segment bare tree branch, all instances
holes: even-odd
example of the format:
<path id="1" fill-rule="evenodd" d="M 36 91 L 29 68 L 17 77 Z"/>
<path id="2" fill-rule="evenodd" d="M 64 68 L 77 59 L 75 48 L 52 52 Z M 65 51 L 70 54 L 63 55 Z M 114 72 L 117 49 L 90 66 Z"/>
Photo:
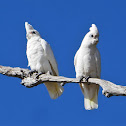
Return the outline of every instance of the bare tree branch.
<path id="1" fill-rule="evenodd" d="M 37 79 L 36 77 L 38 74 L 39 73 L 34 73 L 30 76 L 29 74 L 30 70 L 17 67 L 14 68 L 10 67 L 0 66 L 0 72 L 1 74 L 9 76 L 14 77 L 20 78 L 22 80 L 21 84 L 29 88 L 36 86 L 45 82 L 57 82 L 65 84 L 68 83 L 79 83 L 79 80 L 75 78 L 68 78 L 61 76 L 53 76 L 48 74 L 44 74 L 40 75 Z M 103 91 L 102 90 L 103 95 L 107 96 L 105 97 L 118 96 L 126 96 L 126 86 L 117 85 L 109 81 L 104 80 L 95 78 L 89 78 L 88 82 L 100 85 L 102 87 Z M 82 83 L 83 83 L 87 82 L 83 79 Z"/>

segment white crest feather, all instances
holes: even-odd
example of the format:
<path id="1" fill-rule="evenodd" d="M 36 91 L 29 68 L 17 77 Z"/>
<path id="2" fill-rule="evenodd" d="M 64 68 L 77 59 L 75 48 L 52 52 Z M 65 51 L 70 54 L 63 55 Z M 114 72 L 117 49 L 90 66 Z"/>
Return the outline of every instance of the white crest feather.
<path id="1" fill-rule="evenodd" d="M 93 32 L 98 32 L 98 30 L 95 24 L 92 24 L 92 25 L 93 26 L 88 29 Z"/>

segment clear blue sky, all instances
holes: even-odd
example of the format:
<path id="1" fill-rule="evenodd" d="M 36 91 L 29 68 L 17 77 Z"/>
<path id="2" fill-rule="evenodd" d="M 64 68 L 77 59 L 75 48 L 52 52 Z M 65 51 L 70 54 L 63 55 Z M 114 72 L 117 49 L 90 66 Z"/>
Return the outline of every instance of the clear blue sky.
<path id="1" fill-rule="evenodd" d="M 99 30 L 100 35 L 98 47 L 101 54 L 102 67 L 101 78 L 107 80 L 111 81 L 117 84 L 126 85 L 126 38 L 126 1 L 124 0 L 117 1 L 103 0 L 19 0 L 5 0 L 0 2 L 0 64 L 6 66 L 27 68 L 26 45 L 26 36 L 24 22 L 27 21 L 34 26 L 33 27 L 39 31 L 41 35 L 51 46 L 58 63 L 60 75 L 68 77 L 75 77 L 74 63 L 74 56 L 79 47 L 84 36 L 89 30 L 92 23 L 96 24 Z M 86 111 L 83 106 L 83 96 L 78 84 L 69 84 L 65 85 L 63 95 L 56 100 L 51 100 L 44 85 L 40 85 L 30 89 L 25 87 L 20 84 L 20 79 L 0 75 L 0 126 L 103 126 L 107 125 L 122 126 L 126 126 L 126 97 L 111 97 L 109 99 L 102 95 L 102 90 L 100 87 L 99 96 L 99 109 L 91 111 Z"/>

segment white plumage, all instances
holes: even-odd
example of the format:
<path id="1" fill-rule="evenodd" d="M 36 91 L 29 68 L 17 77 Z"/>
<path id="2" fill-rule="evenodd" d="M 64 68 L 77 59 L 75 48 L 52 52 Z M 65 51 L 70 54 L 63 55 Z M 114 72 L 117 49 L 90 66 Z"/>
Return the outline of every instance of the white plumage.
<path id="1" fill-rule="evenodd" d="M 27 50 L 26 52 L 28 60 L 28 66 L 30 66 L 33 71 L 35 70 L 39 72 L 37 73 L 45 73 L 49 72 L 52 75 L 57 76 L 59 75 L 56 61 L 52 50 L 49 44 L 43 39 L 41 37 L 38 31 L 33 28 L 28 22 L 25 22 L 26 33 L 27 41 Z M 51 98 L 54 99 L 58 98 L 63 92 L 64 90 L 62 86 L 58 83 L 52 83 L 46 82 L 45 85 L 46 86 Z"/>
<path id="2" fill-rule="evenodd" d="M 95 24 L 92 24 L 92 27 L 90 27 L 90 31 L 86 34 L 79 49 L 76 54 L 74 58 L 74 62 L 76 74 L 76 78 L 77 78 L 81 79 L 83 76 L 86 77 L 90 76 L 88 77 L 100 78 L 101 66 L 100 54 L 96 46 L 98 42 L 99 34 L 98 30 Z M 84 95 L 84 101 L 85 109 L 88 110 L 97 109 L 98 107 L 98 95 L 99 87 L 98 85 L 86 83 L 87 84 L 80 83 L 80 85 L 82 92 Z"/>

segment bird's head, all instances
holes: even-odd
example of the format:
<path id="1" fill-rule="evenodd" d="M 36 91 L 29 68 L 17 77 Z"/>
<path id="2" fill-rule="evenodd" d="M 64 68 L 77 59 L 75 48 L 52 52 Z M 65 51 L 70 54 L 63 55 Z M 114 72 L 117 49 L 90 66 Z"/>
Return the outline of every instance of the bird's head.
<path id="1" fill-rule="evenodd" d="M 41 37 L 40 36 L 39 32 L 32 27 L 32 25 L 31 25 L 27 22 L 25 22 L 26 36 L 26 37 L 28 40 L 32 38 L 33 37 L 39 37 L 37 36 Z"/>
<path id="2" fill-rule="evenodd" d="M 91 30 L 85 35 L 84 40 L 84 44 L 88 45 L 86 46 L 96 45 L 97 45 L 97 44 L 99 41 L 99 33 L 97 28 L 95 24 L 92 24 L 92 28 L 91 26 L 89 30 Z"/>

